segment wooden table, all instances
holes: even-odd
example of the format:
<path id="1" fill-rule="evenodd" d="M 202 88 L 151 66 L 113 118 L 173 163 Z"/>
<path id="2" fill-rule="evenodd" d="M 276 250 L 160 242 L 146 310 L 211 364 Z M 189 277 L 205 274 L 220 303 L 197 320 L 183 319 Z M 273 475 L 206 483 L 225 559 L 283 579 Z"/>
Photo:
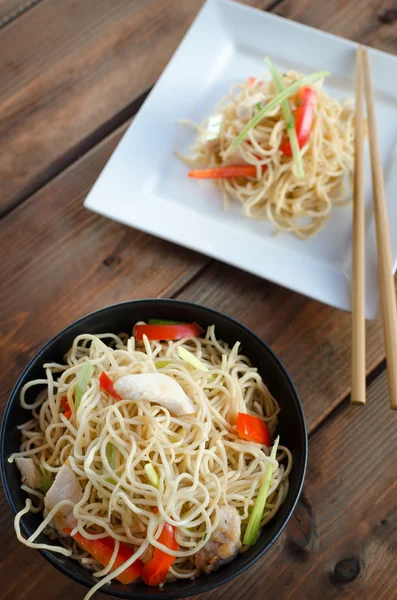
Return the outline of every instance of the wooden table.
<path id="1" fill-rule="evenodd" d="M 1 402 L 3 407 L 16 377 L 36 350 L 66 324 L 86 313 L 112 303 L 135 298 L 162 296 L 190 300 L 217 308 L 253 328 L 279 355 L 295 382 L 303 402 L 310 435 L 309 467 L 303 495 L 286 531 L 261 562 L 227 586 L 209 593 L 207 599 L 323 600 L 355 598 L 392 600 L 397 598 L 397 460 L 397 416 L 389 410 L 381 321 L 367 323 L 368 403 L 364 409 L 349 406 L 351 316 L 225 265 L 90 213 L 81 206 L 85 196 L 199 10 L 203 0 L 29 0 L 0 0 L 0 158 L 1 346 L 4 351 L 1 372 Z M 397 0 L 248 0 L 252 6 L 397 54 Z M 39 556 L 16 541 L 9 509 L 2 494 L 0 516 L 1 537 L 0 594 L 2 600 L 22 600 L 82 598 L 85 590 L 56 571 Z"/>

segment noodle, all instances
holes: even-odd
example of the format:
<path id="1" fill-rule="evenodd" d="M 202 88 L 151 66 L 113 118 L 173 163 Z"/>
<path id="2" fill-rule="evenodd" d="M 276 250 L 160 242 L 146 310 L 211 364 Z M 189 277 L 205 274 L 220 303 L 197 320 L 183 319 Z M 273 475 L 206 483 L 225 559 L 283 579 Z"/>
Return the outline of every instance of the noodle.
<path id="1" fill-rule="evenodd" d="M 310 85 L 316 91 L 316 104 L 313 124 L 308 140 L 300 150 L 305 176 L 301 179 L 296 177 L 293 159 L 279 151 L 286 134 L 286 125 L 281 106 L 277 106 L 262 119 L 258 125 L 251 129 L 243 142 L 235 148 L 232 143 L 250 119 L 277 94 L 273 81 L 258 79 L 253 82 L 232 85 L 227 96 L 219 101 L 212 116 L 198 127 L 198 135 L 190 157 L 176 153 L 187 164 L 195 168 L 245 164 L 257 166 L 256 177 L 216 179 L 216 183 L 223 196 L 225 211 L 230 197 L 241 204 L 243 215 L 251 219 L 265 219 L 271 222 L 278 232 L 291 232 L 304 240 L 319 231 L 326 221 L 333 206 L 347 203 L 344 178 L 352 172 L 354 159 L 354 111 L 347 103 L 343 104 L 331 98 L 323 91 L 321 83 Z M 207 134 L 211 121 L 218 115 L 222 116 L 219 134 L 216 139 L 208 138 Z M 281 76 L 284 86 L 289 86 L 303 77 L 293 70 Z M 243 105 L 247 114 L 240 113 Z M 250 104 L 259 99 L 258 106 Z"/>
<path id="2" fill-rule="evenodd" d="M 219 524 L 222 506 L 234 507 L 239 513 L 244 530 L 268 465 L 273 463 L 274 469 L 266 505 L 261 522 L 262 527 L 274 516 L 288 494 L 288 476 L 292 467 L 292 455 L 286 447 L 279 446 L 277 460 L 270 459 L 266 446 L 240 439 L 233 424 L 238 412 L 257 414 L 266 424 L 273 437 L 277 426 L 279 407 L 248 358 L 239 353 L 239 342 L 231 348 L 216 338 L 213 325 L 204 337 L 165 342 L 147 341 L 140 345 L 126 335 L 78 335 L 65 358 L 65 364 L 50 363 L 44 365 L 46 378 L 28 382 L 21 390 L 21 405 L 32 413 L 32 418 L 19 427 L 22 436 L 21 451 L 10 456 L 9 463 L 20 457 L 29 457 L 52 477 L 67 463 L 82 487 L 82 498 L 76 503 L 63 498 L 44 517 L 42 524 L 26 541 L 21 534 L 20 520 L 28 511 L 37 512 L 43 509 L 44 493 L 24 484 L 23 491 L 39 500 L 35 508 L 30 499 L 14 519 L 18 540 L 31 547 L 40 548 L 70 556 L 89 569 L 100 579 L 87 595 L 86 600 L 100 587 L 113 579 L 151 546 L 177 557 L 167 576 L 172 579 L 194 578 L 201 572 L 194 563 L 194 555 L 203 548 Z M 161 372 L 177 381 L 194 404 L 195 413 L 176 417 L 164 406 L 148 401 L 115 400 L 99 386 L 99 376 L 103 370 L 114 382 L 126 375 Z M 69 536 L 65 536 L 54 529 L 53 516 L 69 505 L 77 522 L 74 530 L 90 540 L 111 536 L 115 541 L 112 557 L 107 565 L 100 565 Z M 61 399 L 66 397 L 72 406 L 79 374 L 88 360 L 95 368 L 72 421 L 63 414 Z M 176 527 L 177 550 L 169 549 L 158 540 L 161 522 Z M 115 562 L 119 546 L 122 542 L 134 547 L 134 558 L 117 569 Z M 195 370 L 177 355 L 180 345 L 207 366 L 207 371 Z M 52 539 L 57 538 L 58 545 L 36 543 L 35 539 L 43 530 Z M 149 481 L 145 468 L 149 462 L 159 476 L 157 488 Z M 31 404 L 27 401 L 33 385 L 42 390 L 44 383 L 46 387 Z M 110 461 L 109 447 L 113 453 Z"/>

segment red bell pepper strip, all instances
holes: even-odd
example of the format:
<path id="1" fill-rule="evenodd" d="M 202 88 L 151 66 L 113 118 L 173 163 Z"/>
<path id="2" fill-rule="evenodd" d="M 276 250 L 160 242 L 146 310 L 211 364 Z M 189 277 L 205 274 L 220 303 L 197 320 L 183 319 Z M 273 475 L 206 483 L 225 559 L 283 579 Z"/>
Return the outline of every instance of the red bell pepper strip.
<path id="1" fill-rule="evenodd" d="M 184 338 L 196 337 L 201 335 L 203 331 L 199 325 L 194 323 L 183 325 L 136 325 L 134 329 L 135 331 L 134 335 L 138 341 L 142 341 L 143 335 L 147 336 L 148 340 L 176 340 Z"/>
<path id="2" fill-rule="evenodd" d="M 252 76 L 249 76 L 247 80 L 247 87 L 248 87 L 254 84 L 256 80 L 256 78 Z"/>
<path id="3" fill-rule="evenodd" d="M 60 401 L 61 407 L 64 412 L 67 412 L 69 409 L 70 411 L 70 406 L 68 400 L 66 396 L 62 396 L 60 399 Z"/>
<path id="4" fill-rule="evenodd" d="M 106 392 L 115 399 L 118 400 L 122 400 L 122 397 L 118 394 L 114 388 L 114 385 L 112 381 L 108 375 L 103 371 L 101 374 L 99 379 L 100 383 L 100 388 L 104 391 Z"/>
<path id="5" fill-rule="evenodd" d="M 68 400 L 66 396 L 62 396 L 60 400 L 61 407 L 64 413 L 64 416 L 69 420 L 71 419 L 72 415 L 73 414 L 69 404 Z"/>
<path id="6" fill-rule="evenodd" d="M 206 179 L 220 179 L 240 177 L 248 177 L 257 178 L 257 171 L 255 165 L 231 165 L 229 166 L 222 166 L 210 168 L 197 169 L 191 170 L 188 174 L 189 178 Z M 261 170 L 264 171 L 267 165 L 264 165 Z"/>
<path id="7" fill-rule="evenodd" d="M 107 566 L 112 556 L 114 548 L 115 540 L 109 536 L 104 538 L 93 540 L 87 539 L 78 532 L 72 536 L 81 547 L 88 552 L 103 566 Z M 128 584 L 141 576 L 143 568 L 143 564 L 140 559 L 136 559 L 129 567 L 115 578 L 123 584 Z M 120 541 L 117 555 L 112 567 L 111 571 L 114 571 L 124 564 L 135 552 L 132 547 Z M 63 532 L 67 535 L 71 534 L 72 529 L 64 529 Z"/>
<path id="8" fill-rule="evenodd" d="M 161 550 L 155 547 L 153 548 L 153 558 L 147 562 L 143 569 L 142 578 L 148 586 L 157 586 L 164 582 L 168 573 L 169 568 L 174 562 L 176 557 L 172 556 Z M 175 528 L 166 522 L 162 528 L 158 541 L 171 550 L 178 550 L 179 547 L 175 538 Z"/>
<path id="9" fill-rule="evenodd" d="M 316 99 L 316 92 L 312 89 L 308 87 L 303 87 L 297 92 L 296 98 L 297 108 L 295 114 L 295 126 L 298 140 L 299 148 L 302 148 L 307 142 L 312 129 Z M 280 150 L 287 156 L 292 156 L 292 151 L 289 139 L 285 138 L 280 145 Z"/>
<path id="10" fill-rule="evenodd" d="M 259 418 L 255 416 L 244 413 L 238 413 L 236 425 L 238 434 L 240 438 L 250 441 L 258 442 L 267 446 L 271 445 L 270 434 L 267 425 Z"/>

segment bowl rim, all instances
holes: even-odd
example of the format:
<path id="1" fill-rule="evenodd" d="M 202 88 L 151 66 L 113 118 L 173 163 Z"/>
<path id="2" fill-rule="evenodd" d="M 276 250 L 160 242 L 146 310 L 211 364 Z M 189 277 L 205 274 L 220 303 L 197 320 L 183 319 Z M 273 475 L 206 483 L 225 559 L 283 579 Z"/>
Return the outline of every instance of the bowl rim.
<path id="1" fill-rule="evenodd" d="M 271 356 L 281 370 L 289 385 L 294 396 L 302 430 L 303 438 L 303 445 L 302 449 L 303 457 L 301 468 L 299 473 L 297 490 L 290 507 L 276 531 L 261 550 L 257 551 L 245 565 L 241 565 L 232 572 L 226 575 L 219 581 L 213 581 L 209 578 L 197 578 L 198 584 L 196 589 L 178 592 L 167 592 L 166 588 L 150 594 L 150 600 L 169 600 L 187 597 L 204 593 L 227 583 L 254 565 L 269 549 L 279 537 L 290 519 L 300 497 L 307 469 L 308 453 L 308 436 L 305 418 L 300 398 L 295 386 L 284 365 L 268 344 L 249 328 L 236 319 L 218 310 L 196 303 L 177 299 L 165 298 L 147 298 L 127 301 L 111 304 L 86 314 L 66 326 L 46 342 L 35 354 L 30 360 L 19 376 L 8 398 L 2 417 L 0 432 L 0 474 L 5 496 L 13 514 L 16 515 L 18 511 L 11 494 L 5 472 L 5 443 L 6 425 L 13 404 L 18 397 L 18 392 L 22 382 L 28 372 L 52 344 L 64 336 L 69 330 L 83 322 L 88 318 L 121 307 L 129 305 L 155 305 L 160 302 L 163 304 L 184 306 L 193 309 L 203 310 L 215 318 L 219 317 L 228 321 L 256 340 Z M 66 567 L 56 559 L 56 555 L 47 550 L 36 549 L 48 562 L 65 575 L 83 586 L 90 588 L 93 587 L 78 574 Z M 141 600 L 145 597 L 149 600 L 149 596 L 129 589 L 114 589 L 110 586 L 105 586 L 99 590 L 103 593 L 130 600 Z M 27 528 L 21 520 L 21 528 L 25 535 L 30 535 Z"/>

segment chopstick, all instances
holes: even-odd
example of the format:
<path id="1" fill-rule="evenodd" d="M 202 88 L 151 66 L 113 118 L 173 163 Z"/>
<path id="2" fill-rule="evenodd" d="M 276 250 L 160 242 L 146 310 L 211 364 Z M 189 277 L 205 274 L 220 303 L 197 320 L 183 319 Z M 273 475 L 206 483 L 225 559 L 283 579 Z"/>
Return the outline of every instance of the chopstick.
<path id="1" fill-rule="evenodd" d="M 362 49 L 359 45 L 356 56 L 356 86 L 355 103 L 356 107 L 355 130 L 355 154 L 354 177 L 353 220 L 352 265 L 352 357 L 351 404 L 365 405 L 366 399 L 365 327 L 365 211 L 364 188 L 364 128 L 363 105 L 363 70 Z"/>
<path id="2" fill-rule="evenodd" d="M 364 82 L 368 120 L 369 143 L 370 147 L 374 212 L 377 244 L 378 265 L 381 295 L 385 349 L 387 365 L 390 405 L 392 409 L 397 410 L 397 316 L 396 299 L 393 274 L 387 211 L 384 188 L 384 182 L 377 131 L 374 98 L 369 62 L 368 53 L 365 48 L 362 52 L 364 73 Z"/>

